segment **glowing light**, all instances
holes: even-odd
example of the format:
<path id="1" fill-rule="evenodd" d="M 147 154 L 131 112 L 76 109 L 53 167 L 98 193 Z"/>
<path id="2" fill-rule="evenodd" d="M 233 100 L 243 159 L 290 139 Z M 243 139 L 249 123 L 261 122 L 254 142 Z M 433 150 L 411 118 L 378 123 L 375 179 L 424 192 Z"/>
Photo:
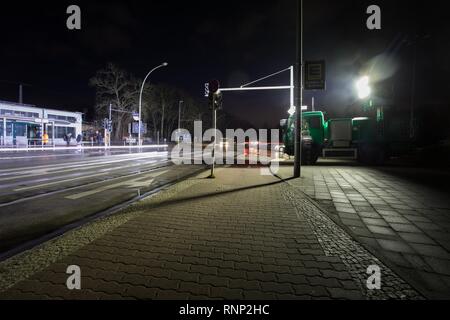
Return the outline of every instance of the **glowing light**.
<path id="1" fill-rule="evenodd" d="M 296 111 L 296 107 L 295 106 L 291 106 L 289 110 L 288 109 L 288 114 L 292 116 L 293 115 L 294 115 Z"/>
<path id="2" fill-rule="evenodd" d="M 363 76 L 363 77 L 359 79 L 356 83 L 356 88 L 358 92 L 358 96 L 360 99 L 364 99 L 370 96 L 371 94 L 371 89 L 369 85 L 369 77 L 367 76 Z"/>

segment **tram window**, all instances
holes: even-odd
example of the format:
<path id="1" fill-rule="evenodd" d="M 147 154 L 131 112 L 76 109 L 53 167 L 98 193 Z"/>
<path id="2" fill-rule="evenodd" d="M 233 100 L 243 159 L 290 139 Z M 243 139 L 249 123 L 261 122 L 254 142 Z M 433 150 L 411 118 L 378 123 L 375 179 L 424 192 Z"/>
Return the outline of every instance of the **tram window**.
<path id="1" fill-rule="evenodd" d="M 64 137 L 66 133 L 66 128 L 64 127 L 55 127 L 55 138 L 61 139 L 64 138 Z"/>
<path id="2" fill-rule="evenodd" d="M 6 136 L 12 136 L 12 124 L 11 122 L 7 122 L 6 127 Z"/>
<path id="3" fill-rule="evenodd" d="M 70 133 L 73 138 L 75 138 L 75 128 L 68 127 L 67 130 L 68 135 Z"/>
<path id="4" fill-rule="evenodd" d="M 14 113 L 14 111 L 5 109 L 2 109 L 0 112 L 1 115 L 13 115 Z"/>
<path id="5" fill-rule="evenodd" d="M 26 136 L 26 124 L 22 123 L 17 123 L 15 124 L 16 136 Z"/>
<path id="6" fill-rule="evenodd" d="M 62 139 L 63 139 L 66 134 L 71 133 L 73 139 L 75 136 L 75 128 L 67 127 L 55 127 L 55 138 Z M 50 134 L 49 135 L 50 137 Z"/>
<path id="7" fill-rule="evenodd" d="M 0 123 L 0 137 L 3 137 L 4 131 L 4 124 L 2 120 Z"/>

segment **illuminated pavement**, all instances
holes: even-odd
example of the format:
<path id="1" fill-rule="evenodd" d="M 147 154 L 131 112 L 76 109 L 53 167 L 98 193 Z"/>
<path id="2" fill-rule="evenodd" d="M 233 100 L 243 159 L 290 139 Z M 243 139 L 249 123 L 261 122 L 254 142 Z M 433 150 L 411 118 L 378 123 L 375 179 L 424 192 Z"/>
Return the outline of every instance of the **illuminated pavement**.
<path id="1" fill-rule="evenodd" d="M 3 275 L 0 279 L 0 299 L 263 299 L 421 299 L 420 295 L 390 269 L 351 238 L 337 225 L 324 214 L 300 191 L 272 176 L 260 176 L 260 169 L 236 168 L 221 168 L 216 171 L 216 179 L 207 179 L 208 171 L 191 177 L 154 196 L 110 217 L 92 223 L 0 264 Z M 368 290 L 366 283 L 368 277 L 367 267 L 378 264 L 383 273 L 381 290 Z M 67 288 L 67 268 L 73 264 L 81 268 L 81 289 L 72 291 Z"/>
<path id="2" fill-rule="evenodd" d="M 300 189 L 317 201 L 327 214 L 350 234 L 378 257 L 390 265 L 401 275 L 430 297 L 450 299 L 450 202 L 447 184 L 450 178 L 449 173 L 444 171 L 394 167 L 367 168 L 343 161 L 326 160 L 321 162 L 316 166 L 307 166 L 303 168 L 303 179 L 289 180 L 290 184 Z M 292 173 L 292 167 L 282 167 L 280 175 L 287 179 Z"/>
<path id="3" fill-rule="evenodd" d="M 33 240 L 68 224 L 124 203 L 192 173 L 200 168 L 195 166 L 175 166 L 170 162 L 166 151 L 149 151 L 141 153 L 125 149 L 109 151 L 92 150 L 83 152 L 71 151 L 41 151 L 0 153 L 0 253 L 13 248 L 29 240 Z"/>

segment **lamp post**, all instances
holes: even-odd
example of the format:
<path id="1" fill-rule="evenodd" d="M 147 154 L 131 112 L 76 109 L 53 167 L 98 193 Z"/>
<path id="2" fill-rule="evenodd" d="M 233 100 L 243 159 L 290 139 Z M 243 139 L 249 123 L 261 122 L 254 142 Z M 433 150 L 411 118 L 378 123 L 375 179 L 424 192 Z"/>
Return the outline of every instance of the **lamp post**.
<path id="1" fill-rule="evenodd" d="M 145 83 L 147 79 L 153 71 L 154 71 L 160 68 L 167 66 L 168 64 L 169 63 L 165 62 L 160 65 L 152 69 L 146 76 L 143 81 L 140 92 L 139 103 L 139 114 L 138 133 L 138 143 L 140 147 L 142 145 L 141 140 L 141 123 L 142 117 L 141 119 L 142 105 L 142 96 Z"/>
<path id="2" fill-rule="evenodd" d="M 296 94 L 295 105 L 296 108 L 295 113 L 295 138 L 294 147 L 295 151 L 294 170 L 294 177 L 297 178 L 301 177 L 301 158 L 302 134 L 301 130 L 302 124 L 302 112 L 301 107 L 303 104 L 303 0 L 297 0 L 297 31 L 296 54 Z"/>
<path id="3" fill-rule="evenodd" d="M 179 102 L 179 107 L 178 124 L 178 141 L 180 141 L 180 138 L 179 134 L 180 136 L 181 120 L 181 107 L 184 102 L 185 101 L 181 100 Z"/>

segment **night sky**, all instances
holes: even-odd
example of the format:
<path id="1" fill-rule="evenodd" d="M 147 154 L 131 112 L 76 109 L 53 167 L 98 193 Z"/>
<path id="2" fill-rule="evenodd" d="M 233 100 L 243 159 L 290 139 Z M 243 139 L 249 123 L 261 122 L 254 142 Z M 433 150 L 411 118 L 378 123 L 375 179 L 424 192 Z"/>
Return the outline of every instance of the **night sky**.
<path id="1" fill-rule="evenodd" d="M 295 45 L 296 1 L 166 1 L 121 1 L 52 2 L 40 1 L 2 5 L 0 16 L 1 49 L 0 54 L 0 100 L 18 101 L 17 83 L 21 82 L 30 85 L 24 88 L 24 103 L 86 112 L 94 107 L 96 91 L 88 86 L 89 79 L 110 61 L 139 77 L 143 77 L 149 69 L 167 60 L 170 66 L 152 75 L 151 82 L 166 83 L 186 90 L 199 99 L 203 99 L 203 86 L 209 79 L 218 78 L 224 87 L 239 85 L 285 68 L 295 63 Z M 383 87 L 384 96 L 406 107 L 410 103 L 413 54 L 412 39 L 417 39 L 417 106 L 432 104 L 449 109 L 450 36 L 449 17 L 444 1 L 427 1 L 419 5 L 412 1 L 359 1 L 305 0 L 305 60 L 325 59 L 327 63 L 327 90 L 323 92 L 305 92 L 305 104 L 311 105 L 311 96 L 316 97 L 316 108 L 326 110 L 332 115 L 343 115 L 348 106 L 355 103 L 354 79 L 371 69 L 373 78 Z M 226 94 L 224 107 L 230 112 L 257 125 L 264 123 L 275 124 L 284 117 L 289 106 L 288 91 L 272 92 Z M 71 4 L 78 4 L 82 11 L 82 31 L 69 31 L 66 27 L 66 7 Z M 366 27 L 366 8 L 371 4 L 378 4 L 382 10 L 382 31 L 369 31 Z M 286 73 L 261 84 L 268 85 L 288 84 L 290 74 Z"/>

